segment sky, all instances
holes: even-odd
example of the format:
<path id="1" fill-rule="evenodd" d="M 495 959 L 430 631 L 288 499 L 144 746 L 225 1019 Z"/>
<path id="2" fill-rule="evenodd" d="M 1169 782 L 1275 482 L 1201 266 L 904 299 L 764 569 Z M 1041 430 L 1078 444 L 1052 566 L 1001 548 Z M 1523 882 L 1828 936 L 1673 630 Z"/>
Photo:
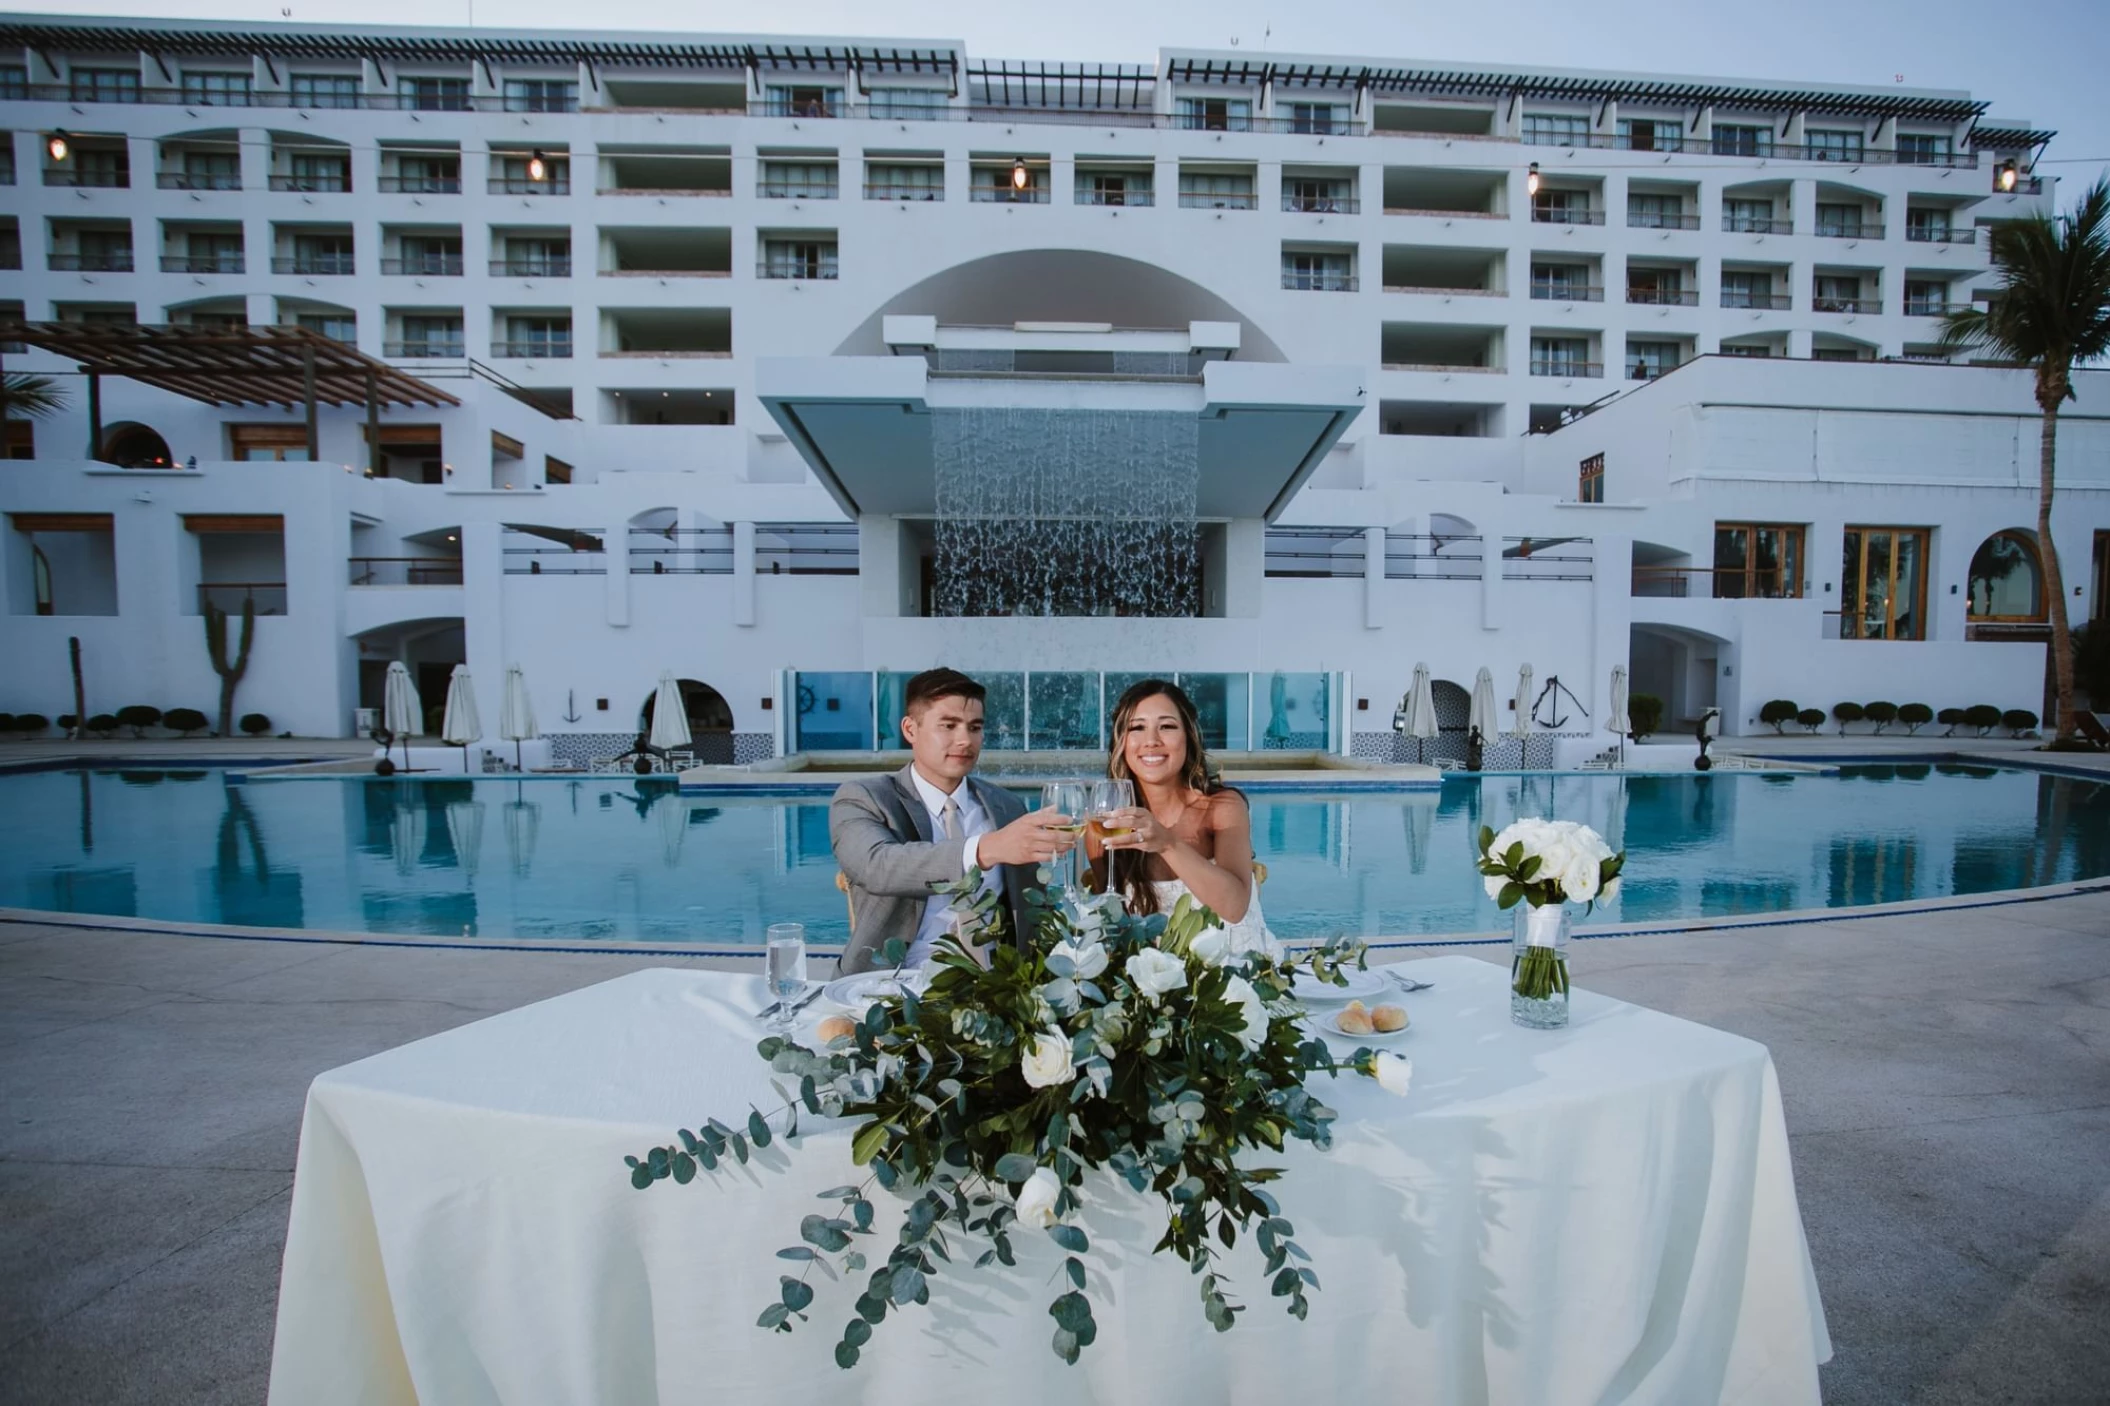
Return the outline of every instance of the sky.
<path id="1" fill-rule="evenodd" d="M 2060 177 L 2062 207 L 2110 166 L 2110 106 L 2101 69 L 2110 49 L 2110 0 L 1773 0 L 1768 4 L 1649 0 L 1387 0 L 1066 0 L 1028 5 L 1004 0 L 803 0 L 773 4 L 648 0 L 375 0 L 30 0 L 21 10 L 51 13 L 273 21 L 331 24 L 474 25 L 495 30 L 553 28 L 959 40 L 972 57 L 1150 63 L 1160 47 L 1237 48 L 1243 51 L 1615 70 L 1858 85 L 1961 89 L 1992 103 L 1990 115 L 2059 130 L 2040 171 Z"/>

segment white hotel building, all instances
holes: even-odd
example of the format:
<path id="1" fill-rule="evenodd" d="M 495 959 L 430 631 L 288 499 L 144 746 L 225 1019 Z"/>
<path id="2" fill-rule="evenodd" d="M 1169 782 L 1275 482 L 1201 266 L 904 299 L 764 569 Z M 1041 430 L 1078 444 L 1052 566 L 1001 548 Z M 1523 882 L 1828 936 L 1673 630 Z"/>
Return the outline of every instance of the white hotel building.
<path id="1" fill-rule="evenodd" d="M 1111 675 L 1177 671 L 1202 699 L 1218 742 L 1393 754 L 1392 708 L 1425 660 L 1453 724 L 1479 667 L 1507 698 L 1524 663 L 1563 685 L 1537 701 L 1540 728 L 1588 735 L 1618 663 L 1679 722 L 1715 705 L 1734 734 L 1772 697 L 2041 708 L 2047 609 L 2102 613 L 2110 515 L 2110 376 L 2089 371 L 2062 421 L 2058 543 L 2071 599 L 2045 602 L 2033 556 L 2038 424 L 2025 372 L 1942 363 L 1936 319 L 1987 288 L 1987 226 L 2054 205 L 2053 182 L 2029 173 L 2049 137 L 1961 92 L 1166 50 L 1150 65 L 983 61 L 946 42 L 341 28 L 0 15 L 0 319 L 25 321 L 3 364 L 59 378 L 69 406 L 10 433 L 0 489 L 0 709 L 70 711 L 67 639 L 81 640 L 91 710 L 214 705 L 201 609 L 256 602 L 256 645 L 237 705 L 303 735 L 347 735 L 400 658 L 435 705 L 452 664 L 470 665 L 492 719 L 504 668 L 521 664 L 561 754 L 620 751 L 662 669 L 695 683 L 690 711 L 712 759 L 869 744 L 902 673 L 942 662 L 998 678 L 998 745 L 1092 744 Z M 1186 613 L 939 615 L 945 455 L 1117 465 L 1150 498 L 1155 465 L 1105 439 L 1133 411 L 1193 445 L 1193 577 Z M 212 331 L 298 326 L 370 357 L 319 382 L 319 407 L 233 372 L 134 378 L 94 357 L 139 323 Z M 345 389 L 378 364 L 403 372 L 376 410 Z M 225 344 L 173 337 L 162 348 L 179 369 Z M 1605 744 L 1599 732 L 1560 745 L 1569 762 Z"/>

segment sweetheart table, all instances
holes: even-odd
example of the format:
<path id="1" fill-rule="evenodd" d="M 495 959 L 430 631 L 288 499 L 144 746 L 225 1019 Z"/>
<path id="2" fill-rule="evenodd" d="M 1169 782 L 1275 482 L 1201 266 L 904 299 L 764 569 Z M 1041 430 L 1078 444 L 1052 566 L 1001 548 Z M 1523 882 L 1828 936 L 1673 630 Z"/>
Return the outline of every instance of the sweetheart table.
<path id="1" fill-rule="evenodd" d="M 850 1180 L 849 1123 L 805 1116 L 798 1147 L 760 1150 L 755 1164 L 633 1190 L 623 1160 L 713 1116 L 738 1127 L 751 1105 L 775 1109 L 752 1013 L 766 1001 L 758 975 L 650 969 L 464 1026 L 320 1075 L 308 1092 L 282 1275 L 269 1399 L 280 1406 L 399 1402 L 460 1406 L 728 1400 L 753 1403 L 1003 1401 L 1008 1406 L 1085 1402 L 1750 1403 L 1814 1403 L 1830 1346 L 1796 1200 L 1780 1094 L 1768 1050 L 1752 1041 L 1578 989 L 1566 1030 L 1533 1032 L 1510 1024 L 1506 969 L 1461 956 L 1401 966 L 1435 987 L 1401 999 L 1413 1026 L 1394 1046 L 1417 1066 L 1412 1092 L 1400 1099 L 1362 1078 L 1315 1076 L 1317 1093 L 1339 1112 L 1334 1146 L 1253 1158 L 1289 1169 L 1275 1190 L 1322 1283 L 1302 1324 L 1269 1295 L 1259 1250 L 1245 1239 L 1218 1261 L 1244 1311 L 1228 1334 L 1207 1326 L 1193 1276 L 1171 1255 L 1151 1256 L 1163 1212 L 1105 1176 L 1087 1181 L 1088 1269 L 1100 1336 L 1071 1367 L 1049 1350 L 1062 1252 L 1042 1235 L 1016 1231 L 1017 1269 L 971 1269 L 979 1243 L 931 1281 L 931 1304 L 888 1315 L 849 1373 L 831 1359 L 857 1290 L 817 1280 L 811 1321 L 789 1336 L 756 1327 L 805 1214 L 831 1211 L 815 1194 Z M 892 1245 L 898 1210 L 879 1192 L 877 1233 L 859 1246 L 876 1265 Z"/>

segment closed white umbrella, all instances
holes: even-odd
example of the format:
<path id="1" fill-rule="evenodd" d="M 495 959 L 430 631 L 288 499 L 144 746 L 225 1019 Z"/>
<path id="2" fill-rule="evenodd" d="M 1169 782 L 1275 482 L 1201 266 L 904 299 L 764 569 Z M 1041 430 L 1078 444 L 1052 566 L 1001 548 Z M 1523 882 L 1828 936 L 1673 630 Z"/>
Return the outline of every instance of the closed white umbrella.
<path id="1" fill-rule="evenodd" d="M 671 671 L 662 671 L 654 704 L 653 720 L 648 741 L 654 747 L 667 750 L 691 746 L 692 737 L 679 685 Z"/>
<path id="2" fill-rule="evenodd" d="M 1483 666 L 1477 672 L 1471 697 L 1468 721 L 1468 730 L 1477 730 L 1484 744 L 1491 744 L 1496 737 L 1494 688 L 1490 670 Z"/>
<path id="3" fill-rule="evenodd" d="M 472 881 L 479 872 L 486 806 L 480 802 L 449 802 L 444 815 L 460 869 Z"/>
<path id="4" fill-rule="evenodd" d="M 393 737 L 401 737 L 404 742 L 404 770 L 410 770 L 409 739 L 422 730 L 422 708 L 420 698 L 403 661 L 392 661 L 387 668 L 384 687 L 383 727 Z"/>
<path id="5" fill-rule="evenodd" d="M 1417 758 L 1425 761 L 1425 741 L 1437 736 L 1439 731 L 1434 705 L 1429 670 L 1425 662 L 1418 662 L 1415 667 L 1409 694 L 1407 699 L 1404 732 L 1417 740 Z"/>
<path id="6" fill-rule="evenodd" d="M 539 833 L 541 805 L 517 798 L 504 807 L 503 820 L 512 872 L 516 875 L 524 877 L 529 873 Z"/>
<path id="7" fill-rule="evenodd" d="M 1527 663 L 1520 667 L 1518 684 L 1514 702 L 1515 713 L 1514 724 L 1514 734 L 1520 738 L 1527 736 L 1533 729 L 1532 709 L 1535 701 L 1534 690 L 1535 678 L 1532 666 Z"/>
<path id="8" fill-rule="evenodd" d="M 523 770 L 521 743 L 539 737 L 539 729 L 521 666 L 515 664 L 508 667 L 505 677 L 498 736 L 503 740 L 513 740 L 516 744 L 516 769 Z"/>
<path id="9" fill-rule="evenodd" d="M 390 820 L 390 850 L 398 873 L 408 877 L 420 863 L 424 845 L 425 829 L 425 809 L 423 796 L 418 783 L 402 782 L 399 786 Z"/>
<path id="10" fill-rule="evenodd" d="M 443 719 L 441 739 L 445 744 L 463 747 L 464 771 L 468 772 L 467 747 L 480 740 L 483 735 L 471 677 L 465 663 L 454 667 L 450 678 Z"/>
<path id="11" fill-rule="evenodd" d="M 1613 667 L 1610 683 L 1610 704 L 1604 726 L 1620 738 L 1620 759 L 1623 765 L 1624 743 L 1632 728 L 1628 710 L 1629 704 L 1628 672 L 1624 664 Z"/>
<path id="12" fill-rule="evenodd" d="M 668 868 L 679 866 L 688 821 L 688 808 L 678 793 L 671 792 L 654 801 L 653 808 L 660 830 L 663 849 L 663 861 Z"/>

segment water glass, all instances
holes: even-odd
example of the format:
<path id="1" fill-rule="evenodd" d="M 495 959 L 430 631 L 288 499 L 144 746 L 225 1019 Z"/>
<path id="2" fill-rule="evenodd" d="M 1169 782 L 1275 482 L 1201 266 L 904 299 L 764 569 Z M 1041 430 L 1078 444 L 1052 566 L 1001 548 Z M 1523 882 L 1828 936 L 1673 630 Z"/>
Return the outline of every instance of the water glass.
<path id="1" fill-rule="evenodd" d="M 807 984 L 806 955 L 803 924 L 795 923 L 773 924 L 767 930 L 766 977 L 769 988 L 777 1003 L 773 1024 L 781 1032 L 789 1032 L 793 1023 L 792 1004 L 804 994 Z"/>

